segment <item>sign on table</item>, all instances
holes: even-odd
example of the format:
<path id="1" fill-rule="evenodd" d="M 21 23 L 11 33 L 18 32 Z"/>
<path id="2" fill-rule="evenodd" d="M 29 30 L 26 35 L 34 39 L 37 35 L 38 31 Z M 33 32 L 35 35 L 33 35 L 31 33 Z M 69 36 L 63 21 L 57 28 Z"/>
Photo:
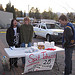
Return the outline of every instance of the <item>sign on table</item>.
<path id="1" fill-rule="evenodd" d="M 25 63 L 25 64 L 24 73 L 26 73 L 32 71 L 46 70 L 51 70 L 54 64 L 56 55 L 56 52 L 53 52 L 47 51 L 46 50 L 44 51 L 39 52 L 31 53 L 26 54 L 25 60 L 26 58 Z"/>

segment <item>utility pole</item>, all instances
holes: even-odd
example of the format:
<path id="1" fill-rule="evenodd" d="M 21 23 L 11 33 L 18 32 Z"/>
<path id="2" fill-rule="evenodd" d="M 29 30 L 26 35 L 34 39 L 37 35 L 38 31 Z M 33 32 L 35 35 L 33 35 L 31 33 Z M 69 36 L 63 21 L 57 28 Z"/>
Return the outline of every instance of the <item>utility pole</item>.
<path id="1" fill-rule="evenodd" d="M 28 6 L 28 18 L 29 16 L 29 4 Z"/>
<path id="2" fill-rule="evenodd" d="M 12 2 L 9 0 L 9 4 L 10 3 Z"/>

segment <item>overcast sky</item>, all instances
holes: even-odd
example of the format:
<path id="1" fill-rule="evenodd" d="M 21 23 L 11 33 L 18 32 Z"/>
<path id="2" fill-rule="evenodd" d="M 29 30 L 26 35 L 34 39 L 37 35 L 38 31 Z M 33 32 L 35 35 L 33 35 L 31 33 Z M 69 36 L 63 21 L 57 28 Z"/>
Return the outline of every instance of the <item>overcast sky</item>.
<path id="1" fill-rule="evenodd" d="M 41 11 L 39 12 L 43 12 L 44 10 L 48 11 L 49 8 L 52 8 L 52 11 L 55 12 L 63 12 L 61 13 L 68 12 L 75 12 L 75 0 L 0 0 L 0 4 L 4 5 L 3 6 L 3 8 L 5 8 L 7 3 L 10 1 L 13 6 L 14 4 L 14 7 L 20 10 L 28 12 L 28 7 L 29 5 L 29 9 L 30 11 L 31 7 L 37 8 L 36 7 Z"/>

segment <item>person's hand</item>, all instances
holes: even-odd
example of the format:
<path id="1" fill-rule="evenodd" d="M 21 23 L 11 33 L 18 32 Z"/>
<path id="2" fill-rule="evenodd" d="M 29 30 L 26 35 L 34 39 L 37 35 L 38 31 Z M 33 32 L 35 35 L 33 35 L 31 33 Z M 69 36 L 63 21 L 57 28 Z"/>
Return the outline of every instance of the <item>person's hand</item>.
<path id="1" fill-rule="evenodd" d="M 64 49 L 66 47 L 68 47 L 68 45 L 66 41 L 63 45 Z"/>

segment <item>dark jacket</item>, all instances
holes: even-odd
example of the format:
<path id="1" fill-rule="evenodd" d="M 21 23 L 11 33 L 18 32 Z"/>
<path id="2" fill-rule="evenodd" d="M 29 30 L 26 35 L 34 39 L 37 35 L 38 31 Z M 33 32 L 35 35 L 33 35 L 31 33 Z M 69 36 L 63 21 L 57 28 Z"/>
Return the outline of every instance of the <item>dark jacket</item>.
<path id="1" fill-rule="evenodd" d="M 70 47 L 74 46 L 75 42 L 75 30 L 72 23 L 67 23 L 67 24 L 64 29 L 63 38 L 63 46 L 66 47 Z"/>
<path id="2" fill-rule="evenodd" d="M 19 47 L 20 45 L 20 36 L 19 38 L 19 42 L 16 46 L 14 43 L 14 39 L 16 38 L 14 35 L 14 30 L 12 26 L 8 28 L 6 34 L 6 40 L 9 46 L 14 46 Z M 20 29 L 21 28 L 17 27 L 17 32 L 20 33 Z M 20 35 L 20 34 L 19 33 L 19 35 Z"/>
<path id="3" fill-rule="evenodd" d="M 31 25 L 27 25 L 23 24 L 22 26 L 21 24 L 20 30 L 21 42 L 22 43 L 26 43 L 29 44 L 27 43 L 32 42 L 33 32 L 33 26 Z"/>

